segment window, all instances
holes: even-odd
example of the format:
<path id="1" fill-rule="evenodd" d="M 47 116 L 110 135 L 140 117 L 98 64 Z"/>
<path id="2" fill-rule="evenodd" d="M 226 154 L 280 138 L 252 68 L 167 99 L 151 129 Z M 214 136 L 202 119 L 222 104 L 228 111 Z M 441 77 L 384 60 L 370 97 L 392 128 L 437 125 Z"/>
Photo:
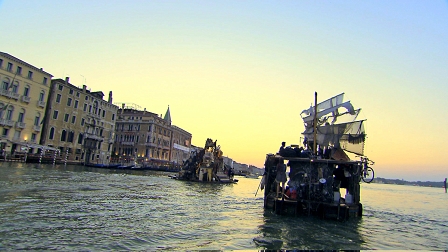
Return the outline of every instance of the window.
<path id="1" fill-rule="evenodd" d="M 49 134 L 49 139 L 52 140 L 54 139 L 54 133 L 55 129 L 53 128 L 51 128 Z"/>
<path id="2" fill-rule="evenodd" d="M 78 100 L 75 100 L 74 107 L 74 108 L 78 108 L 78 102 L 79 104 Z"/>
<path id="3" fill-rule="evenodd" d="M 80 93 L 78 91 L 76 94 L 76 97 L 80 97 Z"/>
<path id="4" fill-rule="evenodd" d="M 28 71 L 28 78 L 31 79 L 32 79 L 33 75 L 33 72 L 32 71 Z"/>
<path id="5" fill-rule="evenodd" d="M 67 106 L 71 106 L 72 100 L 72 98 L 68 98 L 67 102 Z"/>
<path id="6" fill-rule="evenodd" d="M 0 68 L 1 68 L 3 63 L 3 59 L 0 59 Z"/>
<path id="7" fill-rule="evenodd" d="M 21 75 L 22 71 L 22 68 L 19 66 L 17 66 L 17 70 L 16 71 L 17 75 Z"/>
<path id="8" fill-rule="evenodd" d="M 116 114 L 112 114 L 112 121 L 114 121 L 115 115 Z"/>
<path id="9" fill-rule="evenodd" d="M 46 85 L 48 81 L 47 77 L 43 77 L 43 84 Z"/>
<path id="10" fill-rule="evenodd" d="M 2 89 L 4 90 L 8 90 L 9 86 L 9 80 L 7 77 L 2 83 Z"/>
<path id="11" fill-rule="evenodd" d="M 92 111 L 92 105 L 89 105 L 89 113 L 93 112 Z"/>
<path id="12" fill-rule="evenodd" d="M 88 110 L 87 109 L 87 104 L 84 104 L 83 112 L 84 111 Z"/>
<path id="13" fill-rule="evenodd" d="M 19 86 L 18 82 L 14 82 L 16 83 L 13 83 L 12 87 L 12 91 L 13 93 L 17 93 L 18 91 L 18 86 Z"/>
<path id="14" fill-rule="evenodd" d="M 9 132 L 9 129 L 5 128 L 3 128 L 2 136 L 7 137 Z"/>
<path id="15" fill-rule="evenodd" d="M 56 102 L 59 103 L 60 103 L 61 99 L 61 94 L 57 94 L 56 98 Z"/>
<path id="16" fill-rule="evenodd" d="M 40 120 L 40 113 L 37 113 L 36 118 L 35 116 L 34 124 L 35 126 L 39 126 Z"/>
<path id="17" fill-rule="evenodd" d="M 85 120 L 83 117 L 81 120 L 81 126 L 84 126 Z"/>
<path id="18" fill-rule="evenodd" d="M 58 88 L 61 92 L 63 89 L 63 85 L 59 85 Z"/>
<path id="19" fill-rule="evenodd" d="M 15 130 L 13 139 L 19 140 L 21 135 L 21 131 L 16 131 Z"/>
<path id="20" fill-rule="evenodd" d="M 18 122 L 21 122 L 22 123 L 24 119 L 25 111 L 24 109 L 21 109 L 18 116 Z"/>
<path id="21" fill-rule="evenodd" d="M 104 119 L 105 115 L 105 110 L 103 110 L 103 114 L 102 116 Z"/>
<path id="22" fill-rule="evenodd" d="M 88 96 L 86 96 L 85 98 L 86 102 L 88 100 Z"/>
<path id="23" fill-rule="evenodd" d="M 64 122 L 68 122 L 69 118 L 69 114 L 65 114 L 64 117 Z"/>
<path id="24" fill-rule="evenodd" d="M 73 91 L 74 92 L 71 88 L 69 91 L 70 96 L 71 95 L 73 95 Z"/>
<path id="25" fill-rule="evenodd" d="M 0 110 L 0 119 L 3 118 L 4 111 L 6 108 L 5 109 L 5 104 L 1 102 L 0 103 L 0 108 L 3 108 L 1 109 Z"/>
<path id="26" fill-rule="evenodd" d="M 66 141 L 66 137 L 67 133 L 66 130 L 62 130 L 61 139 L 61 141 Z"/>
<path id="27" fill-rule="evenodd" d="M 29 85 L 28 87 L 27 85 L 24 89 L 24 91 L 23 96 L 24 96 L 28 97 L 30 89 Z"/>
<path id="28" fill-rule="evenodd" d="M 58 119 L 58 111 L 54 111 L 53 115 L 53 119 Z"/>
<path id="29" fill-rule="evenodd" d="M 71 122 L 73 125 L 76 121 L 76 116 L 72 116 Z"/>
<path id="30" fill-rule="evenodd" d="M 82 144 L 83 137 L 82 133 L 79 133 L 78 138 L 78 144 Z"/>
<path id="31" fill-rule="evenodd" d="M 39 101 L 44 101 L 45 94 L 42 90 L 39 95 Z"/>
<path id="32" fill-rule="evenodd" d="M 36 136 L 38 136 L 34 133 L 32 133 L 31 137 L 31 141 L 34 142 L 36 141 Z"/>
<path id="33" fill-rule="evenodd" d="M 9 62 L 8 61 L 7 69 L 6 70 L 10 72 L 12 72 L 13 64 Z"/>
<path id="34" fill-rule="evenodd" d="M 69 132 L 67 141 L 69 142 L 73 142 L 74 136 L 74 132 L 72 131 L 70 132 Z"/>
<path id="35" fill-rule="evenodd" d="M 12 120 L 13 113 L 14 109 L 14 107 L 10 106 L 7 108 L 6 119 L 7 120 Z"/>

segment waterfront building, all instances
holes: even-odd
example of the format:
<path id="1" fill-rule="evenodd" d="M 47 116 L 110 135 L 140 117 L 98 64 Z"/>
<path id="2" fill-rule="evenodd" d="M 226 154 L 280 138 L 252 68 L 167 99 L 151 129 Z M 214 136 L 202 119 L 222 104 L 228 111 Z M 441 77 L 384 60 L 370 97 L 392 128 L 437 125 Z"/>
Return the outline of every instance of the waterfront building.
<path id="1" fill-rule="evenodd" d="M 45 118 L 41 141 L 41 145 L 47 145 L 56 148 L 59 152 L 60 158 L 71 162 L 102 164 L 109 164 L 114 137 L 115 124 L 118 107 L 112 104 L 112 91 L 109 92 L 108 100 L 103 100 L 104 95 L 102 91 L 91 92 L 84 84 L 81 89 L 69 83 L 68 76 L 65 80 L 59 79 L 52 80 L 48 104 L 45 114 Z"/>
<path id="2" fill-rule="evenodd" d="M 141 110 L 139 106 L 135 104 L 128 104 L 122 103 L 118 113 L 115 132 L 115 142 L 113 146 L 113 156 L 114 162 L 121 163 L 129 163 L 134 161 L 141 164 L 158 166 L 169 163 L 180 164 L 189 157 L 192 134 L 178 127 L 171 124 L 171 117 L 169 107 L 163 118 L 157 114 L 150 112 L 145 109 Z"/>
<path id="3" fill-rule="evenodd" d="M 234 161 L 233 163 L 233 167 L 235 172 L 235 174 L 241 175 L 245 175 L 250 173 L 249 170 L 248 165 L 246 164 L 239 163 Z"/>
<path id="4" fill-rule="evenodd" d="M 224 156 L 223 159 L 224 166 L 225 165 L 228 167 L 233 168 L 233 161 L 234 163 L 233 159 L 230 158 L 226 156 Z"/>
<path id="5" fill-rule="evenodd" d="M 252 174 L 262 175 L 264 172 L 264 168 L 262 169 L 252 165 L 249 165 L 248 168 L 249 173 Z"/>
<path id="6" fill-rule="evenodd" d="M 46 72 L 41 68 L 36 67 L 7 53 L 0 52 L 0 132 L 0 148 L 2 157 L 12 157 L 26 152 L 35 153 L 41 137 L 42 127 L 42 121 L 47 103 L 46 103 L 49 92 L 52 75 Z"/>

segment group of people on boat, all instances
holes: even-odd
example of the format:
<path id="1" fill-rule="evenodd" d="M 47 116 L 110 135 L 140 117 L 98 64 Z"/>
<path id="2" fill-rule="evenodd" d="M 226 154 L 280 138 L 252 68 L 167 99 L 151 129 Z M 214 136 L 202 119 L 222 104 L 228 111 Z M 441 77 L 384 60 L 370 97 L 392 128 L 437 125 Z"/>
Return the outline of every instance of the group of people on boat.
<path id="1" fill-rule="evenodd" d="M 275 192 L 278 198 L 284 196 L 287 198 L 294 199 L 297 197 L 296 183 L 288 178 L 286 171 L 291 161 L 285 164 L 285 158 L 287 159 L 292 157 L 307 158 L 315 157 L 323 159 L 328 159 L 332 158 L 332 155 L 336 153 L 336 157 L 338 152 L 337 148 L 317 146 L 317 156 L 313 154 L 313 143 L 308 142 L 305 138 L 304 144 L 305 148 L 300 146 L 286 147 L 286 142 L 282 142 L 278 152 L 276 154 L 276 158 L 274 163 L 275 169 Z M 345 176 L 344 172 L 346 172 L 345 167 L 341 165 L 341 166 L 333 171 L 333 175 L 338 187 L 346 188 L 348 182 Z M 265 186 L 265 182 L 266 172 L 262 179 L 262 190 Z"/>

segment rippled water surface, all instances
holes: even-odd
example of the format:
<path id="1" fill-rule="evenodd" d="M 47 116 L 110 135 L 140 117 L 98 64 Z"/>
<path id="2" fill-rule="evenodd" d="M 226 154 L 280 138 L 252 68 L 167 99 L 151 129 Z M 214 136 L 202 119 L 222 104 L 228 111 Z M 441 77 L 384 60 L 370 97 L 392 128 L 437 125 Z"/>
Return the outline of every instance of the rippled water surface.
<path id="1" fill-rule="evenodd" d="M 362 202 L 364 206 L 364 218 L 341 222 L 310 217 L 293 218 L 276 215 L 263 209 L 263 191 L 254 196 L 261 180 L 239 177 L 239 184 L 227 185 L 201 184 L 174 180 L 169 178 L 170 173 L 149 171 L 129 171 L 72 166 L 58 166 L 15 163 L 0 163 L 0 250 L 41 249 L 106 251 L 111 250 L 256 250 L 269 249 L 350 249 L 355 250 L 376 249 L 448 250 L 448 196 L 442 188 L 434 188 L 372 184 L 362 184 Z"/>

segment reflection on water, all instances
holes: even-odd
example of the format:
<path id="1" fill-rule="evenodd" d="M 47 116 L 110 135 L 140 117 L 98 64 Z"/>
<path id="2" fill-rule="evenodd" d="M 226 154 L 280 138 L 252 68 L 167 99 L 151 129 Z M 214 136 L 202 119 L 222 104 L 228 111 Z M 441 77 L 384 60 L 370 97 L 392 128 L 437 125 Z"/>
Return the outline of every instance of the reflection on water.
<path id="1" fill-rule="evenodd" d="M 196 250 L 200 249 L 215 250 L 305 249 L 424 249 L 439 250 L 448 248 L 446 195 L 436 188 L 425 188 L 404 186 L 363 184 L 362 195 L 365 217 L 344 222 L 321 220 L 314 217 L 288 218 L 263 210 L 263 190 L 255 194 L 261 180 L 239 177 L 239 184 L 203 184 L 170 179 L 167 172 L 117 170 L 78 166 L 67 166 L 35 165 L 16 163 L 0 163 L 0 250 L 36 249 L 83 250 Z"/>

